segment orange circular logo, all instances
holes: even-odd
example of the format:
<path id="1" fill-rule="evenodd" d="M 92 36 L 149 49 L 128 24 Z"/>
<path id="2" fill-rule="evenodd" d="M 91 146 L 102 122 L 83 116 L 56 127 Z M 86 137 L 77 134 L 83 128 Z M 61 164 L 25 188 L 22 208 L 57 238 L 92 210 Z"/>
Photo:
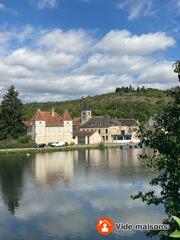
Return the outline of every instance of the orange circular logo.
<path id="1" fill-rule="evenodd" d="M 99 233 L 103 235 L 107 235 L 111 233 L 112 232 L 114 228 L 114 224 L 112 220 L 109 218 L 104 217 L 99 219 L 98 220 L 96 223 L 96 228 L 98 232 Z"/>

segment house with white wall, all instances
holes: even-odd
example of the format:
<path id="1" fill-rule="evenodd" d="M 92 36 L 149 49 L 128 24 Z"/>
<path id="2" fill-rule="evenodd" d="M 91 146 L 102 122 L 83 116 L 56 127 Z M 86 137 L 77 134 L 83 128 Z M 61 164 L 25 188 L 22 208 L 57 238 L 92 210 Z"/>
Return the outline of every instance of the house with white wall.
<path id="1" fill-rule="evenodd" d="M 60 141 L 64 141 L 69 143 L 73 141 L 73 124 L 72 119 L 70 115 L 66 110 L 63 115 L 60 115 L 55 112 L 53 108 L 51 112 L 44 111 L 40 111 L 42 110 L 38 109 L 31 120 L 25 122 L 25 124 L 27 128 L 27 133 L 34 139 L 37 144 L 42 144 L 40 143 L 48 144 L 54 142 Z"/>

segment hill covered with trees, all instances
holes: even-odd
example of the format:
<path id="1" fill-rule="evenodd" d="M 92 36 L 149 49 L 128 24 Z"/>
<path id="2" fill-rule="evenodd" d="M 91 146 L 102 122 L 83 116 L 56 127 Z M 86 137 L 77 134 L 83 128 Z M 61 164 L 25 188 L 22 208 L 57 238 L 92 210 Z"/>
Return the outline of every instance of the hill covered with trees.
<path id="1" fill-rule="evenodd" d="M 64 110 L 68 110 L 73 117 L 80 116 L 81 109 L 83 104 L 83 102 L 87 102 L 92 110 L 92 114 L 98 116 L 108 116 L 120 118 L 133 118 L 137 119 L 141 122 L 146 122 L 150 116 L 158 113 L 162 111 L 163 107 L 168 100 L 167 91 L 164 91 L 150 88 L 146 89 L 144 87 L 135 89 L 131 86 L 127 87 L 116 88 L 115 92 L 94 96 L 90 97 L 90 96 L 81 99 L 56 102 L 48 102 L 40 103 L 36 102 L 24 104 L 24 119 L 30 119 L 38 108 L 45 111 L 50 111 L 53 107 L 57 113 L 62 114 Z"/>

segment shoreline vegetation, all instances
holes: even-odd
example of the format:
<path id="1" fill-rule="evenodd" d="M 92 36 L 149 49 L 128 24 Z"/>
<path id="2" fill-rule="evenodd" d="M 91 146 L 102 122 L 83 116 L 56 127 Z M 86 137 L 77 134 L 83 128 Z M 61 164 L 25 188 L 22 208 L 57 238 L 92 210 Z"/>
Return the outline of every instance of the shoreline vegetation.
<path id="1" fill-rule="evenodd" d="M 24 153 L 28 154 L 33 153 L 45 153 L 61 151 L 74 151 L 84 149 L 97 149 L 101 150 L 109 148 L 120 148 L 127 145 L 110 143 L 106 144 L 102 143 L 98 144 L 84 145 L 82 145 L 62 146 L 64 147 L 54 147 L 36 148 L 18 148 L 0 149 L 0 154 L 7 154 L 20 153 Z M 130 144 L 129 147 L 131 146 Z"/>

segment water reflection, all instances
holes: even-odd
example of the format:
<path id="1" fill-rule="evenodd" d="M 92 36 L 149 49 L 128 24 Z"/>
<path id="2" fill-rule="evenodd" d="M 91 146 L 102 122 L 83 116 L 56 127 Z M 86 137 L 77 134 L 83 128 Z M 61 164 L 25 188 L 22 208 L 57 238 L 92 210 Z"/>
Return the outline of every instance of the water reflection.
<path id="1" fill-rule="evenodd" d="M 3 201 L 0 199 L 0 240 L 31 239 L 48 239 L 77 240 L 82 239 L 87 240 L 98 239 L 102 239 L 95 230 L 95 223 L 98 218 L 104 216 L 109 216 L 115 221 L 133 223 L 160 223 L 163 217 L 163 208 L 148 207 L 140 201 L 134 201 L 130 199 L 130 195 L 140 190 L 145 191 L 149 188 L 148 182 L 153 173 L 141 166 L 136 154 L 141 152 L 136 149 L 125 150 L 117 149 L 110 149 L 108 150 L 85 150 L 70 152 L 58 152 L 33 155 L 29 158 L 17 155 L 3 157 L 0 161 L 0 182 Z M 132 231 L 130 232 L 115 232 L 106 239 L 146 239 L 145 233 Z M 10 211 L 14 214 L 13 218 L 10 218 L 5 208 L 1 203 L 5 203 Z M 16 236 L 12 234 L 11 226 L 16 226 Z"/>
<path id="2" fill-rule="evenodd" d="M 50 154 L 49 153 L 41 154 L 36 154 L 35 159 L 35 179 L 37 186 L 41 186 L 45 184 L 52 185 L 56 184 L 58 182 L 62 181 L 67 184 L 70 183 L 70 182 L 73 177 L 73 170 L 74 172 L 73 165 L 73 159 L 72 152 L 64 152 L 61 154 L 57 153 L 59 152 L 55 152 Z"/>
<path id="3" fill-rule="evenodd" d="M 21 197 L 23 189 L 23 176 L 24 170 L 27 164 L 27 159 L 23 157 L 25 156 L 19 156 L 18 159 L 13 157 L 14 156 L 1 156 L 0 163 L 0 184 L 2 195 L 4 201 L 7 205 L 9 211 L 13 214 L 15 213 L 15 209 L 19 207 L 19 201 Z"/>

